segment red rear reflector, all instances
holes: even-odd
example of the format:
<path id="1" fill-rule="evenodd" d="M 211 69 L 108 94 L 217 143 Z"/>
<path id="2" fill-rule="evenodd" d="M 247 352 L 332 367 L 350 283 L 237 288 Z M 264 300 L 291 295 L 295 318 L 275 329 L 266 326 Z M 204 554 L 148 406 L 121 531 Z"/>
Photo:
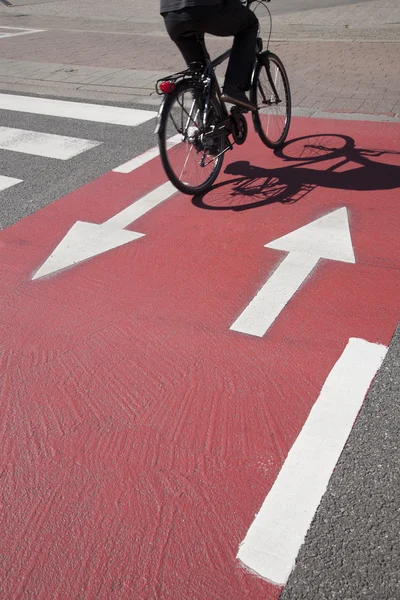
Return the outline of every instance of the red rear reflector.
<path id="1" fill-rule="evenodd" d="M 160 89 L 162 93 L 166 94 L 170 94 L 174 91 L 175 87 L 175 84 L 169 81 L 163 81 L 160 85 Z"/>

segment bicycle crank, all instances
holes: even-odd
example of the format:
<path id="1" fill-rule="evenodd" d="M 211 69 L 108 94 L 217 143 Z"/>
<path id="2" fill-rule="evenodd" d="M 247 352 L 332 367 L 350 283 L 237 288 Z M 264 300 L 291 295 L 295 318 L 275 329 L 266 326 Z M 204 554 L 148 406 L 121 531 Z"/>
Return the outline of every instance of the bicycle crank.
<path id="1" fill-rule="evenodd" d="M 242 112 L 234 108 L 231 111 L 232 124 L 231 133 L 234 141 L 237 145 L 241 145 L 247 140 L 248 129 L 247 122 Z"/>

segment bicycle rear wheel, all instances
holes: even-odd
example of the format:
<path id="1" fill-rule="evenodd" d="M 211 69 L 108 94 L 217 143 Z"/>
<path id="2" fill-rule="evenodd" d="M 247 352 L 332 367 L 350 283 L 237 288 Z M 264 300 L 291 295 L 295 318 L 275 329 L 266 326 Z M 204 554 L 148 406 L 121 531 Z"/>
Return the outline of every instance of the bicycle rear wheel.
<path id="1" fill-rule="evenodd" d="M 192 195 L 203 193 L 209 190 L 220 172 L 223 161 L 226 139 L 223 135 L 210 140 L 204 141 L 203 112 L 199 105 L 199 91 L 194 82 L 187 80 L 177 84 L 174 91 L 165 98 L 160 119 L 159 140 L 160 155 L 164 169 L 169 179 L 177 189 L 184 193 Z M 209 110 L 206 127 L 207 131 L 221 119 L 219 105 L 216 99 L 212 98 Z"/>
<path id="2" fill-rule="evenodd" d="M 277 55 L 266 50 L 258 57 L 253 77 L 251 89 L 251 99 L 258 109 L 252 113 L 255 130 L 264 144 L 273 149 L 280 147 L 286 139 L 289 130 L 291 117 L 291 95 L 288 77 L 282 62 Z"/>

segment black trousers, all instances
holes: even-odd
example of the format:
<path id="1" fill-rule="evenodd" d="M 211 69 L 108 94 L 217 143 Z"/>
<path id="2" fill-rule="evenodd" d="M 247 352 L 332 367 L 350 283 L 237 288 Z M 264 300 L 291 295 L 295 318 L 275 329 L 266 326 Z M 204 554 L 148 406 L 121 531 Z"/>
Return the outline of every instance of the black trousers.
<path id="1" fill-rule="evenodd" d="M 204 62 L 204 54 L 201 46 L 196 39 L 196 35 L 186 35 L 193 32 L 206 33 L 217 36 L 235 36 L 225 76 L 225 88 L 238 87 L 244 90 L 249 90 L 252 68 L 254 63 L 256 43 L 258 28 L 258 20 L 254 13 L 238 0 L 223 0 L 220 4 L 213 6 L 197 6 L 170 12 L 164 14 L 165 26 L 170 37 L 178 47 L 188 65 L 192 62 Z"/>

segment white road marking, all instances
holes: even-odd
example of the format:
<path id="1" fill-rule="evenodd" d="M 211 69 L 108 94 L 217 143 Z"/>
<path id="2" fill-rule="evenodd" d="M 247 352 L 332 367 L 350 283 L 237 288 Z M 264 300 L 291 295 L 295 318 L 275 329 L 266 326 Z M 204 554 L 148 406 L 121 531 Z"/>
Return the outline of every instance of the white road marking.
<path id="1" fill-rule="evenodd" d="M 121 229 L 126 227 L 177 192 L 176 188 L 168 181 L 150 192 L 121 211 L 104 223 L 108 228 Z"/>
<path id="2" fill-rule="evenodd" d="M 124 228 L 173 195 L 177 190 L 171 183 L 167 182 L 141 198 L 102 224 L 96 224 L 78 221 L 73 226 L 44 263 L 33 276 L 33 280 L 37 279 L 83 261 L 144 236 L 145 234 L 125 230 Z"/>
<path id="3" fill-rule="evenodd" d="M 17 36 L 30 34 L 37 33 L 45 31 L 45 30 L 30 29 L 14 27 L 10 27 L 2 25 L 0 27 L 0 38 L 7 38 Z"/>
<path id="4" fill-rule="evenodd" d="M 115 172 L 124 173 L 130 173 L 139 167 L 143 165 L 159 155 L 159 147 L 153 147 L 147 151 L 112 170 Z M 167 149 L 171 148 L 178 144 L 182 141 L 182 137 L 179 133 L 167 140 Z"/>
<path id="5" fill-rule="evenodd" d="M 285 584 L 294 566 L 297 555 L 328 484 L 330 478 L 355 421 L 371 382 L 388 351 L 385 346 L 370 343 L 361 339 L 351 338 L 344 351 L 330 373 L 304 426 L 290 451 L 276 480 L 239 549 L 237 557 L 246 566 L 264 578 L 278 585 Z"/>
<path id="6" fill-rule="evenodd" d="M 49 99 L 7 94 L 0 94 L 0 109 L 51 116 L 118 125 L 129 126 L 137 126 L 157 116 L 156 111 L 134 109 L 76 102 Z"/>
<path id="7" fill-rule="evenodd" d="M 5 176 L 0 175 L 0 192 L 22 182 L 22 180 Z"/>
<path id="8" fill-rule="evenodd" d="M 10 128 L 6 127 L 0 127 L 0 149 L 62 160 L 67 160 L 81 153 L 101 144 L 101 142 L 38 132 L 34 131 Z"/>
<path id="9" fill-rule="evenodd" d="M 269 243 L 264 247 L 287 251 L 289 253 L 246 308 L 229 329 L 259 337 L 263 336 L 321 258 L 353 263 L 355 259 L 350 233 L 346 208 L 340 208 L 280 238 Z"/>
<path id="10" fill-rule="evenodd" d="M 107 251 L 118 247 L 143 236 L 144 234 L 133 232 L 132 231 L 111 229 L 105 226 L 81 221 L 77 221 L 39 270 L 35 274 L 31 279 L 34 280 L 67 267 L 84 261 Z"/>

